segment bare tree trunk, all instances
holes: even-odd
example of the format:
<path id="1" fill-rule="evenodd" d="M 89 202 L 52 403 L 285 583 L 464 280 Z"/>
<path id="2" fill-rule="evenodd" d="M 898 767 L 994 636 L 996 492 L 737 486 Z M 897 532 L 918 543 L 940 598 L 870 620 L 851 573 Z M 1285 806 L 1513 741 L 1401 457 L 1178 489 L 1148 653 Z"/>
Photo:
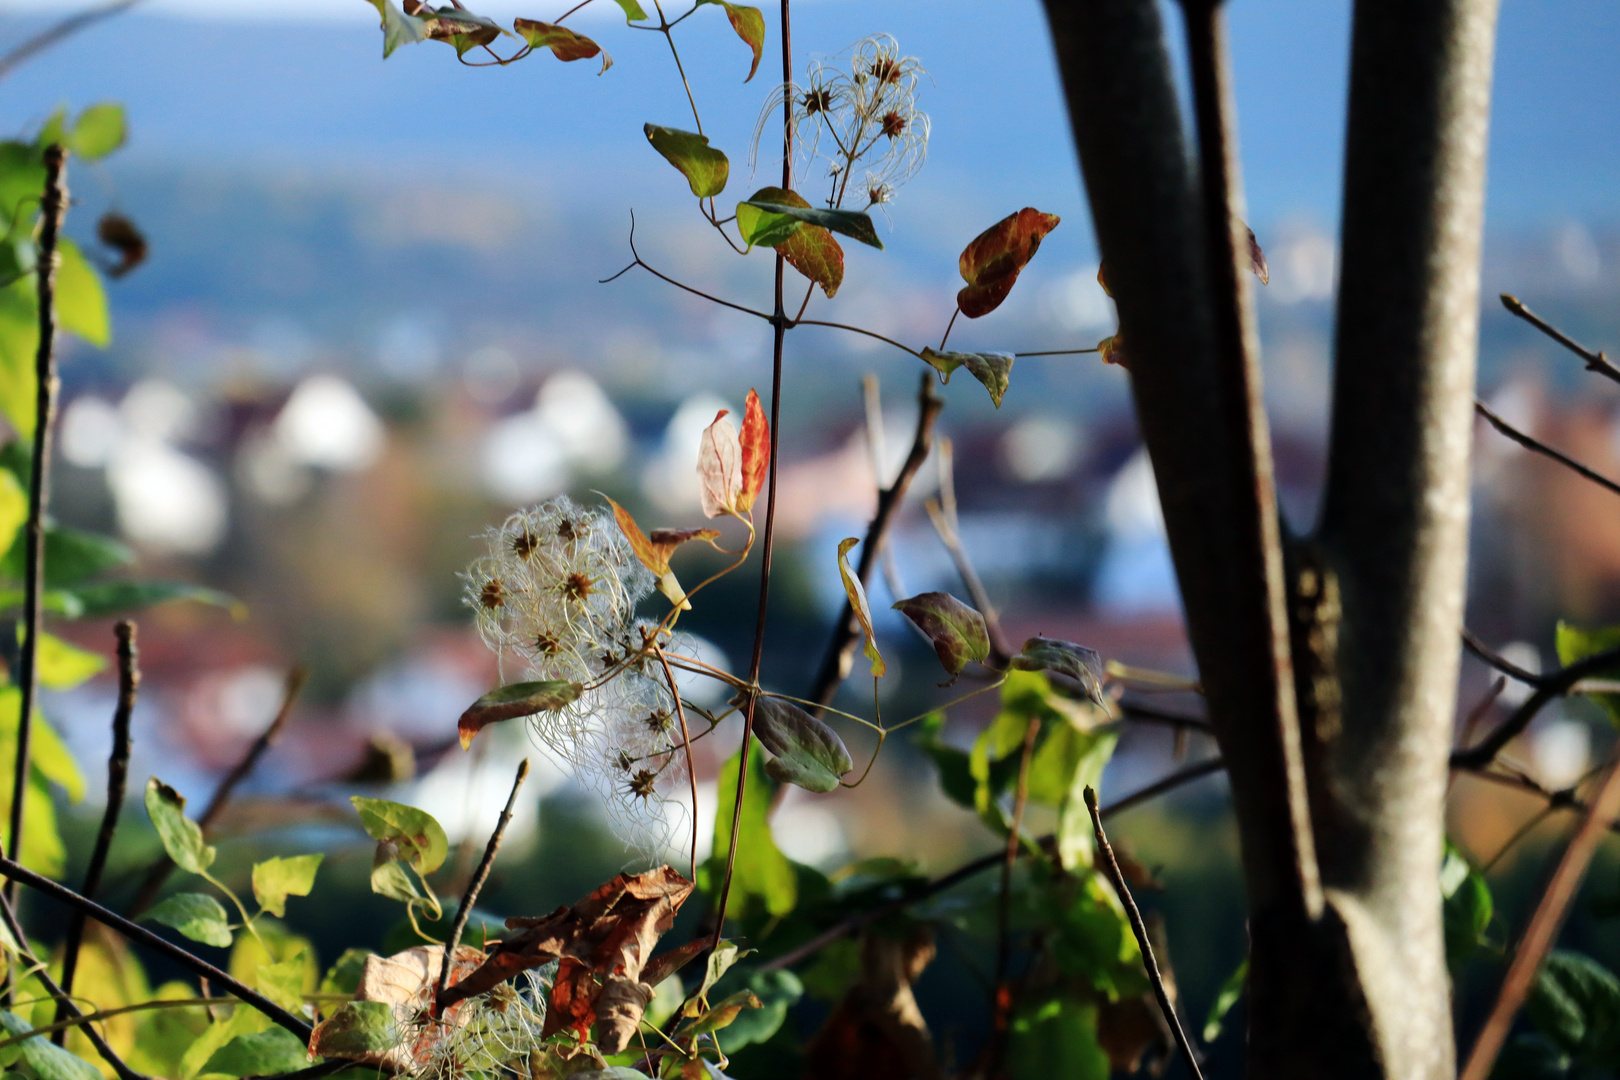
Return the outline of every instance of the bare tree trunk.
<path id="1" fill-rule="evenodd" d="M 1229 771 L 1243 852 L 1251 935 L 1250 1074 L 1254 1076 L 1441 1077 L 1454 1069 L 1437 875 L 1462 597 L 1482 173 L 1495 0 L 1363 0 L 1356 10 L 1332 468 L 1321 539 L 1291 544 L 1285 568 L 1250 303 L 1234 241 L 1241 198 L 1218 1 L 1186 0 L 1200 146 L 1196 161 L 1187 154 L 1157 6 L 1152 0 L 1046 0 L 1100 246 L 1108 267 L 1143 436 L 1152 459 L 1201 679 Z"/>

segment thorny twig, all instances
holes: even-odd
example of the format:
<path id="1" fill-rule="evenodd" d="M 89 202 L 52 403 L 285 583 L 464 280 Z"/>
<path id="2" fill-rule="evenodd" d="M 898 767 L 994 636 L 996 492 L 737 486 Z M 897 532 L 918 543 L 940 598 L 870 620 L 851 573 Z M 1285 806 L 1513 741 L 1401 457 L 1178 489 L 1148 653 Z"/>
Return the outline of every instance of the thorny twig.
<path id="1" fill-rule="evenodd" d="M 108 763 L 106 804 L 101 824 L 85 875 L 81 894 L 93 899 L 99 887 L 125 798 L 131 745 L 130 724 L 140 682 L 135 624 L 127 619 L 116 624 L 119 693 L 112 722 L 112 748 Z M 77 962 L 85 926 L 85 916 L 76 911 L 71 919 L 64 948 L 61 982 L 65 992 L 71 993 L 74 984 Z M 61 1046 L 66 1035 L 64 1029 L 52 1037 Z M 59 1006 L 57 1020 L 63 1020 L 66 1012 Z"/>
<path id="2" fill-rule="evenodd" d="M 925 372 L 921 380 L 918 402 L 919 412 L 913 442 L 905 462 L 894 482 L 880 492 L 877 509 L 868 527 L 856 572 L 863 586 L 867 584 L 883 550 L 894 518 L 914 478 L 929 454 L 936 420 L 945 402 L 934 389 L 932 374 Z M 830 703 L 848 673 L 859 628 L 852 605 L 846 597 L 808 699 L 824 705 Z"/>
<path id="3" fill-rule="evenodd" d="M 1620 383 L 1620 369 L 1607 359 L 1602 352 L 1593 352 L 1577 343 L 1536 315 L 1518 299 L 1510 294 L 1502 293 L 1500 297 L 1504 307 L 1512 314 L 1524 320 L 1583 359 L 1588 370 Z"/>
<path id="4" fill-rule="evenodd" d="M 1087 785 L 1084 791 L 1084 798 L 1091 817 L 1101 863 L 1125 908 L 1140 948 L 1145 968 L 1164 1018 L 1171 1028 L 1191 1074 L 1198 1080 L 1202 1080 L 1202 1074 L 1196 1054 L 1185 1032 L 1164 984 L 1143 919 L 1132 896 L 1105 832 L 1094 789 Z"/>
<path id="5" fill-rule="evenodd" d="M 445 946 L 438 978 L 438 993 L 442 995 L 447 988 L 452 965 L 452 959 L 473 908 L 488 877 L 506 829 L 512 817 L 516 800 L 530 770 L 529 758 L 525 757 L 518 767 L 508 799 L 487 844 L 484 854 L 462 897 Z"/>
<path id="6" fill-rule="evenodd" d="M 236 788 L 253 770 L 278 737 L 290 716 L 294 705 L 307 678 L 307 672 L 301 666 L 289 670 L 285 683 L 282 701 L 275 716 L 233 769 L 223 778 L 197 822 L 205 836 L 226 807 Z M 153 903 L 174 868 L 173 860 L 165 857 L 150 868 L 135 899 L 127 911 L 131 917 L 137 917 Z"/>
<path id="7" fill-rule="evenodd" d="M 1620 494 L 1620 485 L 1586 466 L 1514 427 L 1484 404 L 1476 399 L 1475 411 L 1495 428 L 1499 433 L 1529 450 L 1547 457 L 1570 469 L 1585 479 L 1615 494 Z"/>
<path id="8" fill-rule="evenodd" d="M 1486 1080 L 1507 1037 L 1514 1018 L 1530 990 L 1546 954 L 1552 946 L 1569 907 L 1573 901 L 1603 835 L 1620 811 L 1620 755 L 1611 764 L 1535 909 L 1507 971 L 1499 995 L 1460 1075 L 1462 1080 Z"/>
<path id="9" fill-rule="evenodd" d="M 149 947 L 222 988 L 298 1037 L 307 1044 L 312 1034 L 310 1025 L 222 970 L 152 932 L 62 885 L 5 858 L 0 858 L 0 875 L 35 890 L 56 901 L 83 913 L 129 939 Z M 0 912 L 7 912 L 10 905 L 0 904 Z"/>

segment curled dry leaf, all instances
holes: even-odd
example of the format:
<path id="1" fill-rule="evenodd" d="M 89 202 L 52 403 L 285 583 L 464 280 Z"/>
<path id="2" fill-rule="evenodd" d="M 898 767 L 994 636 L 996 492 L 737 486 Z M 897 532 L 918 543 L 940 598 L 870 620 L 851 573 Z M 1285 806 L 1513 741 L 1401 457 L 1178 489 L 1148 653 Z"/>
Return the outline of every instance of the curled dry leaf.
<path id="1" fill-rule="evenodd" d="M 423 945 L 386 957 L 371 955 L 366 957 L 353 1004 L 379 1003 L 388 1007 L 386 1014 L 376 1009 L 337 1009 L 313 1031 L 309 1048 L 312 1054 L 343 1058 L 384 1067 L 403 1074 L 411 1074 L 430 1061 L 437 1046 L 467 1021 L 460 1008 L 452 1007 L 442 1013 L 438 1024 L 422 1024 L 415 1022 L 432 1004 L 444 952 L 443 945 Z M 456 949 L 450 972 L 450 984 L 454 986 L 480 966 L 484 953 L 463 944 Z"/>
<path id="2" fill-rule="evenodd" d="M 653 991 L 643 978 L 655 974 L 661 979 L 671 973 L 652 963 L 652 951 L 692 891 L 694 884 L 667 865 L 635 876 L 620 874 L 571 907 L 561 907 L 543 918 L 508 918 L 507 927 L 518 932 L 494 945 L 483 965 L 437 999 L 442 1011 L 465 999 L 485 993 L 523 971 L 561 960 L 547 1028 L 556 1016 L 558 1025 L 598 1023 L 597 1045 L 605 1055 L 622 1050 L 639 1023 L 641 1012 Z M 645 991 L 620 985 L 625 980 L 645 986 Z M 611 1015 L 612 1024 L 603 1024 L 604 1015 Z"/>
<path id="3" fill-rule="evenodd" d="M 1002 220 L 982 233 L 967 246 L 959 257 L 959 272 L 967 284 L 958 294 L 958 307 L 968 318 L 978 318 L 993 311 L 1006 299 L 1023 268 L 1037 252 L 1041 242 L 1061 221 L 1058 216 L 1026 207 Z"/>
<path id="4" fill-rule="evenodd" d="M 1102 688 L 1100 674 L 1103 666 L 1100 655 L 1097 651 L 1075 643 L 1041 637 L 1034 637 L 1027 640 L 1021 652 L 1010 659 L 1010 666 L 1015 669 L 1030 671 L 1048 670 L 1066 676 L 1081 684 L 1091 700 L 1106 712 L 1110 709 Z"/>
<path id="5" fill-rule="evenodd" d="M 702 436 L 697 469 L 699 478 L 701 507 L 707 518 L 737 513 L 737 501 L 743 486 L 741 463 L 742 450 L 738 431 L 728 418 L 729 410 L 721 410 Z"/>
<path id="6" fill-rule="evenodd" d="M 893 608 L 902 612 L 929 638 L 943 667 L 952 676 L 958 675 L 970 660 L 985 661 L 991 651 L 986 623 L 981 613 L 945 592 L 930 592 L 893 603 Z"/>
<path id="7" fill-rule="evenodd" d="M 741 487 L 737 501 L 737 510 L 750 512 L 766 482 L 770 460 L 770 428 L 757 392 L 751 388 L 746 400 L 744 420 L 740 438 L 740 461 Z"/>
<path id="8" fill-rule="evenodd" d="M 1269 270 L 1265 256 L 1253 230 L 1245 224 L 1244 228 L 1247 235 L 1248 251 L 1251 269 L 1263 286 L 1269 284 Z"/>
<path id="9" fill-rule="evenodd" d="M 144 235 L 131 219 L 116 212 L 109 211 L 100 218 L 97 225 L 97 238 L 117 255 L 117 261 L 102 267 L 108 276 L 115 279 L 123 277 L 144 262 L 148 252 L 148 244 Z"/>
<path id="10" fill-rule="evenodd" d="M 806 1076 L 837 1077 L 841 1080 L 890 1080 L 896 1076 L 930 1080 L 942 1076 L 929 1031 L 910 987 L 936 955 L 932 932 L 927 926 L 920 926 L 904 939 L 872 933 L 861 940 L 861 975 L 806 1047 Z"/>
<path id="11" fill-rule="evenodd" d="M 1098 342 L 1097 349 L 1100 357 L 1105 363 L 1119 365 L 1129 370 L 1129 365 L 1120 334 L 1117 333 Z"/>
<path id="12" fill-rule="evenodd" d="M 877 647 L 871 612 L 864 589 L 859 577 L 850 567 L 847 561 L 847 553 L 860 541 L 856 538 L 847 538 L 840 542 L 837 551 L 837 563 L 846 594 L 852 609 L 865 635 L 864 653 L 871 662 L 871 670 L 874 677 L 882 677 L 886 671 L 886 664 Z"/>
<path id="13" fill-rule="evenodd" d="M 950 374 L 960 367 L 966 367 L 973 376 L 985 386 L 995 406 L 999 408 L 1009 384 L 1011 370 L 1015 359 L 1012 353 L 992 352 L 969 353 L 953 352 L 942 352 L 926 346 L 922 352 L 922 359 L 939 372 L 943 383 L 948 383 Z"/>
<path id="14" fill-rule="evenodd" d="M 690 610 L 691 606 L 670 567 L 670 560 L 675 550 L 682 544 L 692 540 L 715 541 L 721 536 L 720 531 L 712 529 L 669 530 L 654 530 L 650 536 L 642 532 L 630 513 L 612 499 L 604 496 L 612 508 L 618 525 L 639 561 L 656 576 L 658 589 L 675 605 L 682 610 Z"/>
<path id="15" fill-rule="evenodd" d="M 775 756 L 765 764 L 766 772 L 779 781 L 793 784 L 815 792 L 830 792 L 839 785 L 840 778 L 852 770 L 853 762 L 844 743 L 828 725 L 792 703 L 778 698 L 762 696 L 756 701 L 754 735 Z"/>
<path id="16" fill-rule="evenodd" d="M 584 690 L 582 684 L 561 680 L 549 680 L 509 684 L 483 695 L 467 708 L 458 720 L 458 733 L 464 750 L 481 729 L 492 723 L 562 708 L 576 700 Z"/>

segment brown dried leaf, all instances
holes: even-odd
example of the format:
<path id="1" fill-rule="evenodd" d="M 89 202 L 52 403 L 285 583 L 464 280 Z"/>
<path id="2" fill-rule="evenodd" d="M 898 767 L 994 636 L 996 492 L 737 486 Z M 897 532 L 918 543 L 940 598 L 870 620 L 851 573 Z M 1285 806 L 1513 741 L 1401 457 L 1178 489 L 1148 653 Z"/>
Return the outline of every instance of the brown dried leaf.
<path id="1" fill-rule="evenodd" d="M 806 1048 L 806 1076 L 837 1077 L 841 1080 L 893 1080 L 896 1076 L 930 1080 L 942 1076 L 929 1032 L 910 987 L 936 954 L 931 930 L 920 926 L 906 941 L 869 934 L 862 942 L 862 974 Z"/>
<path id="2" fill-rule="evenodd" d="M 1269 270 L 1265 256 L 1253 230 L 1245 225 L 1251 269 L 1263 285 L 1269 285 Z"/>
<path id="3" fill-rule="evenodd" d="M 423 1025 L 413 1022 L 432 1002 L 445 948 L 440 945 L 423 945 L 386 957 L 371 955 L 366 958 L 354 1000 L 385 1003 L 393 1009 L 396 1030 L 405 1034 L 405 1041 L 386 1051 L 364 1053 L 354 1059 L 366 1064 L 388 1067 L 400 1073 L 410 1073 L 429 1062 L 438 1044 L 466 1022 L 456 1006 L 444 1010 L 438 1024 Z M 474 947 L 459 945 L 450 970 L 451 987 L 479 967 L 484 954 Z M 340 1056 L 331 1045 L 322 1046 L 323 1034 L 328 1045 L 334 1041 L 323 1023 L 312 1036 L 312 1049 L 327 1056 Z"/>
<path id="4" fill-rule="evenodd" d="M 1026 207 L 990 227 L 971 242 L 959 256 L 959 271 L 967 284 L 958 294 L 958 307 L 968 318 L 978 318 L 996 309 L 1009 294 L 1023 268 L 1037 252 L 1041 242 L 1061 221 L 1058 216 Z"/>

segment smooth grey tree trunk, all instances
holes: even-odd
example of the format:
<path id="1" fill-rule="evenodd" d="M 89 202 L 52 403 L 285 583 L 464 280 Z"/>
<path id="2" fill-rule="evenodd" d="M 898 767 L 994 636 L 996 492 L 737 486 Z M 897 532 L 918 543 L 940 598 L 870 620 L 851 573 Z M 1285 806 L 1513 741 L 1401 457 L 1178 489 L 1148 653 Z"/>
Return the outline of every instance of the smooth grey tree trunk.
<path id="1" fill-rule="evenodd" d="M 1185 0 L 1200 145 L 1187 147 L 1157 5 L 1151 0 L 1046 0 L 1099 245 L 1109 270 L 1142 433 L 1153 462 L 1200 677 L 1228 768 L 1243 850 L 1251 944 L 1249 1072 L 1252 1077 L 1449 1077 L 1455 1060 L 1437 878 L 1464 588 L 1479 252 L 1495 0 L 1360 0 L 1354 16 L 1330 474 L 1318 533 L 1290 541 L 1279 527 L 1249 290 L 1236 244 L 1241 192 L 1218 2 Z"/>

